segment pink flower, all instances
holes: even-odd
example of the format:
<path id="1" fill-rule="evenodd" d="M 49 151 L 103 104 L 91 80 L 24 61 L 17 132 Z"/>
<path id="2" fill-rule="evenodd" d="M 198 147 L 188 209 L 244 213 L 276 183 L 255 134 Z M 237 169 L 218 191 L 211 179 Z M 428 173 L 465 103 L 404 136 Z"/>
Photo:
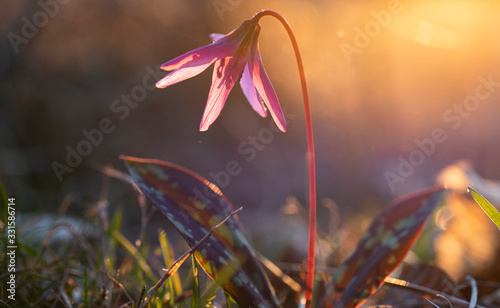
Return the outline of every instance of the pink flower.
<path id="1" fill-rule="evenodd" d="M 232 88 L 240 77 L 240 85 L 246 97 L 255 111 L 264 118 L 267 114 L 266 109 L 270 111 L 276 125 L 284 132 L 286 128 L 285 119 L 276 94 L 263 66 L 258 45 L 258 38 L 261 28 L 257 21 L 253 19 L 244 22 L 236 29 L 226 35 L 218 34 L 211 34 L 213 43 L 188 52 L 163 64 L 160 69 L 172 72 L 156 83 L 157 88 L 163 88 L 200 74 L 215 61 L 215 66 L 212 79 L 212 84 L 200 126 L 200 131 L 205 131 L 218 117 Z"/>

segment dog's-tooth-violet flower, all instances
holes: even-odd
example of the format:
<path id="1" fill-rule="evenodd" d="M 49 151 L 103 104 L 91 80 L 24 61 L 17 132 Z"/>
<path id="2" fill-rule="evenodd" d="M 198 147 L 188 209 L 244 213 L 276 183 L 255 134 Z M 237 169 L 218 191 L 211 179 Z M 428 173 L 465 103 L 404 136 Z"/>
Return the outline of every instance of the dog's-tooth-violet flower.
<path id="1" fill-rule="evenodd" d="M 227 35 L 217 34 L 210 35 L 214 43 L 190 51 L 161 65 L 161 69 L 172 72 L 157 82 L 156 87 L 163 88 L 198 75 L 215 62 L 212 80 L 212 84 L 200 126 L 201 131 L 206 131 L 219 115 L 232 88 L 239 79 L 242 90 L 254 110 L 264 118 L 267 114 L 266 109 L 270 111 L 275 123 L 282 131 L 286 131 L 286 122 L 275 91 L 263 66 L 258 45 L 258 38 L 261 28 L 256 19 L 251 19 L 244 22 L 237 28 Z"/>
<path id="2" fill-rule="evenodd" d="M 263 67 L 258 46 L 258 36 L 260 32 L 259 19 L 265 16 L 276 17 L 284 27 L 291 41 L 296 58 L 298 67 L 303 97 L 307 138 L 307 153 L 309 172 L 309 242 L 305 296 L 305 308 L 310 308 L 312 300 L 312 293 L 314 280 L 316 229 L 316 181 L 315 156 L 312 121 L 309 99 L 304 68 L 296 39 L 290 26 L 284 17 L 272 10 L 264 10 L 259 12 L 236 29 L 226 35 L 216 34 L 210 35 L 214 42 L 211 44 L 191 51 L 163 64 L 161 68 L 172 72 L 157 83 L 158 87 L 163 88 L 199 74 L 215 62 L 212 85 L 200 127 L 202 131 L 206 130 L 218 116 L 230 91 L 241 75 L 240 84 L 245 95 L 255 111 L 262 116 L 266 116 L 266 108 L 269 110 L 276 124 L 283 131 L 287 130 L 284 116 L 274 89 Z"/>

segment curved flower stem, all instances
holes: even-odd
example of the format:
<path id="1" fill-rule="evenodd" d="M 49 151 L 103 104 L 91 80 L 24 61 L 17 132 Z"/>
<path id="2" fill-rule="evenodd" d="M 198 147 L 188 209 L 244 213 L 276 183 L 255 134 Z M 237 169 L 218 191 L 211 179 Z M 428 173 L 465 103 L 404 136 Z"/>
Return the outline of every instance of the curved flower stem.
<path id="1" fill-rule="evenodd" d="M 253 18 L 256 22 L 262 17 L 266 15 L 272 16 L 278 19 L 285 28 L 292 43 L 299 71 L 303 97 L 306 124 L 308 153 L 307 151 L 309 174 L 309 242 L 308 259 L 306 285 L 306 308 L 310 307 L 312 296 L 312 292 L 314 280 L 315 254 L 316 230 L 316 192 L 315 157 L 312 123 L 308 93 L 303 65 L 298 45 L 292 30 L 285 18 L 275 11 L 269 10 L 263 10 L 255 15 Z"/>

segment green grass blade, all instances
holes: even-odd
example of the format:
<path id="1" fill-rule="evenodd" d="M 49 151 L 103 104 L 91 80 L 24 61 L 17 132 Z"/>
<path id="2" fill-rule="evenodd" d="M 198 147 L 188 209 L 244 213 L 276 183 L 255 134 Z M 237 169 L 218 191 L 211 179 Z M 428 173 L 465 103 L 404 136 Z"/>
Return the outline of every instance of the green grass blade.
<path id="1" fill-rule="evenodd" d="M 153 273 L 151 269 L 144 258 L 133 244 L 125 237 L 120 233 L 116 230 L 114 230 L 113 233 L 113 237 L 132 255 L 135 259 L 138 265 L 148 277 L 152 281 L 157 281 L 158 279 Z"/>
<path id="2" fill-rule="evenodd" d="M 88 270 L 84 269 L 84 282 L 83 289 L 84 287 L 83 296 L 83 306 L 84 308 L 88 308 L 89 307 L 88 298 L 88 292 L 89 294 L 88 285 L 88 278 L 87 271 Z"/>
<path id="3" fill-rule="evenodd" d="M 231 308 L 231 299 L 230 295 L 226 292 L 224 292 L 224 296 L 225 294 L 227 308 Z"/>
<path id="4" fill-rule="evenodd" d="M 119 233 L 122 223 L 123 211 L 120 207 L 115 212 L 107 230 L 105 230 L 105 236 L 104 243 L 102 247 L 104 256 L 106 256 L 104 264 L 108 272 L 112 272 L 115 267 L 116 257 L 116 250 L 117 240 L 112 236 L 115 232 Z"/>
<path id="5" fill-rule="evenodd" d="M 156 301 L 156 308 L 161 308 L 163 307 L 163 303 L 161 302 L 160 298 L 157 297 L 155 303 Z"/>
<path id="6" fill-rule="evenodd" d="M 192 299 L 191 308 L 202 308 L 200 296 L 200 291 L 198 275 L 197 261 L 193 253 L 192 258 L 192 262 L 193 278 Z"/>
<path id="7" fill-rule="evenodd" d="M 469 187 L 468 188 L 468 189 L 471 195 L 483 210 L 496 225 L 500 230 L 500 214 L 498 210 L 485 198 L 475 190 L 473 188 Z"/>
<path id="8" fill-rule="evenodd" d="M 161 250 L 164 260 L 164 262 L 167 268 L 173 266 L 173 256 L 171 248 L 168 243 L 168 239 L 165 232 L 161 229 L 159 232 L 159 241 Z M 175 273 L 173 273 L 168 282 L 168 284 L 170 295 L 170 304 L 173 308 L 174 303 L 175 295 L 182 293 L 182 289 L 179 275 L 176 271 Z"/>
<path id="9" fill-rule="evenodd" d="M 9 308 L 13 308 L 13 307 L 9 305 L 5 302 L 0 299 L 0 303 L 3 305 L 5 306 L 3 307 Z"/>
<path id="10" fill-rule="evenodd" d="M 122 208 L 118 208 L 115 213 L 111 221 L 109 229 L 107 230 L 109 233 L 110 236 L 111 234 L 112 236 L 113 232 L 120 230 L 122 224 L 123 212 Z"/>
<path id="11" fill-rule="evenodd" d="M 211 236 L 212 236 L 216 229 L 222 225 L 226 222 L 237 213 L 243 209 L 241 208 L 232 213 L 222 221 L 218 224 L 213 227 L 203 238 L 180 257 L 178 258 L 156 284 L 156 285 L 147 292 L 146 299 L 144 303 L 144 306 L 148 305 L 151 299 L 155 293 L 164 282 L 177 271 L 180 266 L 191 256 L 192 256 L 195 251 Z M 198 302 L 204 302 L 203 300 Z"/>

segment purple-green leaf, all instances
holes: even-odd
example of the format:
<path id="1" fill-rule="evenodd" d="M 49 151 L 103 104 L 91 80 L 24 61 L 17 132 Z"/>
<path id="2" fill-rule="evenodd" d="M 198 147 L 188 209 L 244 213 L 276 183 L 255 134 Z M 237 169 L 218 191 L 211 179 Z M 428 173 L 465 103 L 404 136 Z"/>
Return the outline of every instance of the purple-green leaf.
<path id="1" fill-rule="evenodd" d="M 369 295 L 376 291 L 384 282 L 385 278 L 389 275 L 399 266 L 422 232 L 427 219 L 441 199 L 445 190 L 441 187 L 434 187 L 429 189 L 423 190 L 396 201 L 386 207 L 374 220 L 358 244 L 355 250 L 338 269 L 333 278 L 334 291 L 328 294 L 323 303 L 326 308 L 334 304 L 336 308 L 357 307 L 363 303 Z"/>
<path id="2" fill-rule="evenodd" d="M 139 187 L 154 203 L 160 211 L 174 226 L 181 234 L 190 246 L 194 246 L 212 227 L 231 214 L 234 210 L 230 202 L 215 185 L 192 171 L 177 165 L 163 161 L 121 156 L 134 180 Z M 195 257 L 208 275 L 214 280 L 243 307 L 279 307 L 278 303 L 268 279 L 243 233 L 239 220 L 235 215 L 216 230 L 211 237 L 203 243 L 195 253 Z"/>

